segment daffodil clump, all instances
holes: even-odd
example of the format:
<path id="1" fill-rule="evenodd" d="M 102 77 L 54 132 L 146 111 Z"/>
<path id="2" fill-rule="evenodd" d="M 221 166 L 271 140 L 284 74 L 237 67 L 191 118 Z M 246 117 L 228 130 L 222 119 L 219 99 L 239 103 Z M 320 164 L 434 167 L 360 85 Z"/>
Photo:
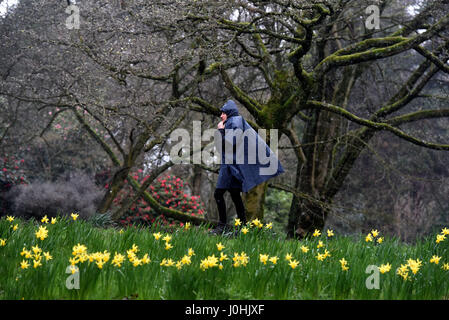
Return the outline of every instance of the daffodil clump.
<path id="1" fill-rule="evenodd" d="M 259 258 L 260 262 L 264 264 L 265 265 L 268 263 L 266 262 L 270 262 L 273 264 L 271 265 L 276 265 L 279 259 L 277 256 L 273 256 L 271 257 L 267 254 L 259 254 Z"/>
<path id="2" fill-rule="evenodd" d="M 446 236 L 449 235 L 449 229 L 447 228 L 443 228 L 441 232 L 441 233 L 436 236 L 436 243 L 438 243 L 442 242 L 446 240 Z"/>
<path id="3" fill-rule="evenodd" d="M 249 258 L 246 253 L 242 251 L 240 254 L 236 252 L 235 252 L 232 261 L 233 259 L 233 266 L 236 267 L 246 267 L 249 262 Z"/>
<path id="4" fill-rule="evenodd" d="M 409 272 L 412 272 L 413 275 L 416 275 L 419 271 L 422 266 L 422 262 L 418 259 L 408 259 L 406 264 L 401 264 L 401 266 L 397 269 L 396 273 L 404 279 L 402 280 L 410 280 L 409 276 Z"/>
<path id="5" fill-rule="evenodd" d="M 273 227 L 273 223 L 271 222 L 264 225 L 260 220 L 256 218 L 246 223 L 246 225 L 239 229 L 241 233 L 245 235 L 250 232 L 251 229 L 261 230 L 263 229 L 267 230 L 271 230 Z M 234 221 L 234 226 L 237 227 L 241 227 L 242 223 L 240 219 L 236 218 Z"/>
<path id="6" fill-rule="evenodd" d="M 388 273 L 391 269 L 391 264 L 387 263 L 385 264 L 381 264 L 381 266 L 379 268 L 379 272 L 383 274 Z"/>
<path id="7" fill-rule="evenodd" d="M 95 262 L 96 266 L 100 269 L 103 269 L 103 267 L 110 259 L 110 254 L 106 249 L 102 252 L 97 252 L 89 253 L 86 246 L 79 243 L 73 247 L 72 252 L 73 257 L 69 258 L 69 262 L 71 266 L 76 267 L 77 264 L 86 262 L 91 263 Z M 74 270 L 75 268 L 71 269 Z"/>
<path id="8" fill-rule="evenodd" d="M 29 249 L 28 250 L 25 246 L 20 253 L 20 257 L 21 255 L 24 259 L 20 262 L 20 268 L 22 269 L 26 269 L 30 267 L 32 265 L 35 269 L 42 266 L 42 261 L 48 261 L 52 259 L 54 259 L 53 258 L 49 252 L 43 252 L 43 251 L 37 244 Z"/>
<path id="9" fill-rule="evenodd" d="M 382 243 L 384 239 L 383 237 L 379 237 L 379 232 L 380 231 L 372 229 L 365 238 L 365 242 L 375 242 L 379 244 L 381 244 Z"/>

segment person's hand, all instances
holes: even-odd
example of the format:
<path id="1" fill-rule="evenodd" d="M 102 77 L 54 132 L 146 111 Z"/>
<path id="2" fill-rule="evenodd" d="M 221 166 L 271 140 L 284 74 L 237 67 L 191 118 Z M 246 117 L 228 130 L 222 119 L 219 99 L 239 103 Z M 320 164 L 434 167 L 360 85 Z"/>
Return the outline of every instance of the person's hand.
<path id="1" fill-rule="evenodd" d="M 219 121 L 217 128 L 220 129 L 224 129 L 225 127 L 223 123 L 223 121 L 221 121 L 220 123 Z"/>

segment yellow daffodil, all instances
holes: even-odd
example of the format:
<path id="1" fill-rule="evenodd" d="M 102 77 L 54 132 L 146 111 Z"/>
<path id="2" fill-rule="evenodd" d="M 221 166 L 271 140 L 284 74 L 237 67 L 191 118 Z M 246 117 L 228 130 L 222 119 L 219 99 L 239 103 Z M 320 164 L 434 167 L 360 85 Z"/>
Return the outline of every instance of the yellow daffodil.
<path id="1" fill-rule="evenodd" d="M 319 237 L 321 234 L 321 232 L 317 229 L 315 229 L 313 235 L 313 237 Z"/>
<path id="2" fill-rule="evenodd" d="M 173 244 L 172 246 L 171 244 L 167 242 L 165 246 L 165 250 L 169 250 L 173 248 Z"/>
<path id="3" fill-rule="evenodd" d="M 78 263 L 79 263 L 79 259 L 74 257 L 73 258 L 69 258 L 70 265 L 74 266 L 75 265 Z"/>
<path id="4" fill-rule="evenodd" d="M 443 264 L 442 269 L 448 271 L 449 269 L 449 263 L 444 263 L 444 266 Z"/>
<path id="5" fill-rule="evenodd" d="M 439 262 L 441 258 L 441 257 L 435 255 L 430 259 L 430 263 L 440 264 L 439 263 Z"/>
<path id="6" fill-rule="evenodd" d="M 27 269 L 30 265 L 26 260 L 22 260 L 21 264 L 20 265 L 21 269 Z"/>
<path id="7" fill-rule="evenodd" d="M 191 248 L 189 248 L 188 251 L 188 255 L 191 256 L 195 255 L 195 253 L 193 249 Z"/>
<path id="8" fill-rule="evenodd" d="M 449 235 L 449 229 L 447 228 L 443 228 L 441 232 L 443 235 Z"/>
<path id="9" fill-rule="evenodd" d="M 260 254 L 259 256 L 260 262 L 264 264 L 264 266 L 267 262 L 269 258 L 269 255 L 265 254 Z"/>
<path id="10" fill-rule="evenodd" d="M 98 260 L 95 262 L 98 268 L 101 269 L 103 268 L 104 262 L 103 260 Z"/>
<path id="11" fill-rule="evenodd" d="M 6 239 L 0 239 L 0 246 L 5 246 L 6 244 Z"/>
<path id="12" fill-rule="evenodd" d="M 324 257 L 326 258 L 331 256 L 329 251 L 326 249 L 325 248 Z"/>
<path id="13" fill-rule="evenodd" d="M 334 231 L 332 230 L 327 230 L 327 236 L 329 237 L 333 237 L 334 235 Z"/>
<path id="14" fill-rule="evenodd" d="M 133 266 L 136 267 L 142 265 L 142 260 L 137 258 L 135 258 L 132 262 Z"/>
<path id="15" fill-rule="evenodd" d="M 44 252 L 43 254 L 46 260 L 47 261 L 52 259 L 52 257 L 49 252 Z"/>
<path id="16" fill-rule="evenodd" d="M 139 250 L 138 246 L 135 244 L 133 244 L 131 250 L 130 248 L 131 252 L 137 253 Z"/>
<path id="17" fill-rule="evenodd" d="M 48 237 L 48 231 L 45 226 L 40 226 L 38 231 L 36 233 L 35 231 L 36 238 L 41 239 L 39 240 L 43 240 Z"/>
<path id="18" fill-rule="evenodd" d="M 349 270 L 348 263 L 345 259 L 346 258 L 343 258 L 339 260 L 339 261 L 341 265 L 342 270 L 345 271 Z"/>
<path id="19" fill-rule="evenodd" d="M 51 219 L 51 223 L 52 225 L 56 224 L 57 220 L 57 218 L 53 217 Z"/>
<path id="20" fill-rule="evenodd" d="M 299 264 L 300 263 L 296 260 L 292 260 L 289 262 L 289 266 L 293 269 L 295 269 Z"/>
<path id="21" fill-rule="evenodd" d="M 49 221 L 48 217 L 47 216 L 46 214 L 41 220 L 42 223 L 48 223 Z"/>
<path id="22" fill-rule="evenodd" d="M 436 243 L 439 243 L 445 240 L 446 238 L 445 234 L 440 234 L 438 235 L 437 236 Z"/>
<path id="23" fill-rule="evenodd" d="M 256 218 L 257 219 L 255 219 L 251 221 L 252 225 L 258 227 L 258 228 L 262 228 L 263 226 L 263 225 L 260 220 Z"/>
<path id="24" fill-rule="evenodd" d="M 236 226 L 240 226 L 241 224 L 241 220 L 237 218 L 236 217 L 234 224 Z"/>
<path id="25" fill-rule="evenodd" d="M 120 229 L 119 232 L 120 235 L 124 233 L 124 230 L 122 229 Z"/>
<path id="26" fill-rule="evenodd" d="M 137 257 L 135 252 L 131 250 L 127 250 L 127 254 L 128 260 L 132 263 Z"/>
<path id="27" fill-rule="evenodd" d="M 246 266 L 249 261 L 249 257 L 247 256 L 245 252 L 241 252 L 240 254 L 236 253 L 234 253 L 233 262 L 234 260 L 233 266 L 235 267 Z"/>
<path id="28" fill-rule="evenodd" d="M 32 246 L 32 250 L 34 254 L 38 254 L 42 252 L 42 249 L 38 247 L 38 245 L 34 246 Z"/>
<path id="29" fill-rule="evenodd" d="M 382 264 L 379 268 L 379 272 L 381 272 L 383 274 L 389 272 L 391 270 L 391 266 L 388 262 L 387 264 Z"/>
<path id="30" fill-rule="evenodd" d="M 324 246 L 324 243 L 320 240 L 317 246 L 317 248 L 320 248 Z"/>
<path id="31" fill-rule="evenodd" d="M 309 250 L 309 248 L 305 246 L 301 246 L 301 250 L 303 253 L 307 253 Z"/>
<path id="32" fill-rule="evenodd" d="M 117 267 L 121 267 L 121 265 L 125 259 L 125 258 L 122 254 L 115 252 L 113 259 L 111 260 L 111 264 L 112 264 Z"/>
<path id="33" fill-rule="evenodd" d="M 398 268 L 396 273 L 404 279 L 402 280 L 407 280 L 408 278 L 409 273 L 408 272 L 408 265 L 400 265 L 402 266 Z"/>
<path id="34" fill-rule="evenodd" d="M 182 267 L 182 262 L 181 261 L 177 261 L 175 267 L 176 265 L 176 267 L 179 271 Z"/>
<path id="35" fill-rule="evenodd" d="M 187 255 L 184 255 L 181 260 L 180 260 L 182 264 L 187 265 L 185 264 L 190 265 L 191 263 L 191 256 Z"/>
<path id="36" fill-rule="evenodd" d="M 269 260 L 271 262 L 274 264 L 277 264 L 277 262 L 279 258 L 276 256 L 272 256 L 274 257 L 270 257 Z"/>
<path id="37" fill-rule="evenodd" d="M 159 232 L 155 233 L 153 233 L 153 235 L 155 239 L 155 240 L 159 240 L 162 236 L 163 235 Z"/>
<path id="38" fill-rule="evenodd" d="M 422 260 L 421 262 L 418 258 L 417 260 L 412 259 L 408 259 L 407 264 L 410 269 L 411 270 L 413 274 L 417 274 L 417 273 L 422 265 Z"/>
<path id="39" fill-rule="evenodd" d="M 13 222 L 15 218 L 12 216 L 7 216 L 6 219 L 7 221 L 12 222 Z"/>
<path id="40" fill-rule="evenodd" d="M 77 256 L 79 256 L 83 254 L 87 253 L 87 247 L 78 243 L 78 244 L 73 247 L 72 250 L 72 255 Z"/>
<path id="41" fill-rule="evenodd" d="M 137 258 L 136 254 L 132 249 L 128 249 L 130 250 L 127 250 L 127 256 L 130 262 L 134 262 L 132 261 Z"/>
<path id="42" fill-rule="evenodd" d="M 27 253 L 31 253 L 32 252 L 28 251 L 24 246 L 22 250 L 20 253 L 21 256 L 27 255 Z"/>
<path id="43" fill-rule="evenodd" d="M 294 258 L 293 257 L 291 253 L 287 253 L 285 257 L 285 260 L 290 261 Z"/>
<path id="44" fill-rule="evenodd" d="M 36 267 L 42 266 L 41 260 L 40 259 L 38 260 L 33 260 L 33 268 L 38 268 Z"/>
<path id="45" fill-rule="evenodd" d="M 141 262 L 142 260 L 142 264 L 148 264 L 152 261 L 151 260 L 148 255 L 147 253 L 142 257 Z"/>
<path id="46" fill-rule="evenodd" d="M 217 244 L 216 244 L 218 252 L 219 251 L 220 251 L 224 249 L 225 247 L 221 242 Z"/>
<path id="47" fill-rule="evenodd" d="M 324 260 L 326 257 L 324 254 L 320 253 L 318 253 L 316 257 L 316 259 L 320 261 L 324 261 Z"/>
<path id="48" fill-rule="evenodd" d="M 189 222 L 187 222 L 184 227 L 185 230 L 189 230 L 191 226 L 191 223 Z"/>
<path id="49" fill-rule="evenodd" d="M 265 228 L 269 230 L 273 229 L 272 228 L 272 222 L 271 222 L 267 224 L 266 224 Z"/>
<path id="50" fill-rule="evenodd" d="M 74 221 L 76 221 L 79 216 L 79 214 L 72 213 L 71 216 Z"/>
<path id="51" fill-rule="evenodd" d="M 369 234 L 365 237 L 365 241 L 368 242 L 372 242 L 373 240 L 373 236 L 370 234 Z"/>
<path id="52" fill-rule="evenodd" d="M 384 238 L 382 237 L 378 237 L 380 238 L 377 238 L 376 242 L 379 244 L 381 244 L 383 242 Z"/>
<path id="53" fill-rule="evenodd" d="M 219 257 L 220 262 L 225 261 L 223 260 L 228 260 L 228 259 L 227 255 L 222 252 L 220 252 L 220 259 Z"/>
<path id="54" fill-rule="evenodd" d="M 250 230 L 246 227 L 243 227 L 241 230 L 241 231 L 243 234 L 247 234 L 249 231 Z"/>
<path id="55" fill-rule="evenodd" d="M 166 242 L 167 242 L 171 241 L 172 237 L 169 235 L 167 235 L 163 238 L 161 239 L 164 240 Z"/>
<path id="56" fill-rule="evenodd" d="M 220 271 L 221 270 L 223 269 L 223 265 L 220 263 L 218 267 Z"/>
<path id="57" fill-rule="evenodd" d="M 218 258 L 213 255 L 212 256 L 208 256 L 208 257 L 202 260 L 201 259 L 200 268 L 204 271 L 209 268 L 216 267 L 218 267 Z"/>
<path id="58" fill-rule="evenodd" d="M 79 272 L 79 268 L 74 265 L 70 265 L 69 269 L 70 269 L 72 275 L 76 273 L 77 272 Z"/>
<path id="59" fill-rule="evenodd" d="M 171 259 L 167 259 L 166 266 L 170 267 L 173 266 L 174 266 L 175 262 Z"/>
<path id="60" fill-rule="evenodd" d="M 378 236 L 379 235 L 379 231 L 377 230 L 371 230 L 371 233 L 374 238 Z"/>
<path id="61" fill-rule="evenodd" d="M 12 226 L 13 231 L 16 231 L 18 228 L 18 224 L 14 224 L 16 225 Z"/>

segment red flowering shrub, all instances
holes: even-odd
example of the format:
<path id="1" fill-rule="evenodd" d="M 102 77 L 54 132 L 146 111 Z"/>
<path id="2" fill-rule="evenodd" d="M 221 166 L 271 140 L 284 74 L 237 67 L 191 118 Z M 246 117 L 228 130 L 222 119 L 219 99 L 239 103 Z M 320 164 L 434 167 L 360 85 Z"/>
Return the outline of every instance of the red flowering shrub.
<path id="1" fill-rule="evenodd" d="M 19 160 L 14 158 L 16 157 L 7 155 L 0 159 L 0 179 L 4 185 L 4 188 L 10 188 L 15 185 L 22 184 L 28 184 L 28 181 L 26 180 L 24 172 L 21 166 L 24 162 L 24 159 Z"/>
<path id="2" fill-rule="evenodd" d="M 157 179 L 147 190 L 162 206 L 181 211 L 192 216 L 201 216 L 205 214 L 204 203 L 200 200 L 200 196 L 196 196 L 187 194 L 185 183 L 182 179 L 173 175 L 167 175 Z M 142 197 L 135 203 L 133 203 L 131 207 L 119 221 L 124 226 L 141 224 L 140 225 L 160 224 L 166 226 L 182 226 L 183 224 L 178 221 L 157 214 Z M 131 186 L 125 181 L 126 185 L 114 200 L 114 206 L 121 206 L 126 203 L 136 195 Z M 133 176 L 142 185 L 149 176 L 142 176 L 142 170 L 138 170 Z"/>
<path id="3" fill-rule="evenodd" d="M 6 154 L 5 153 L 4 157 L 0 157 L 0 216 L 8 214 L 11 206 L 9 199 L 7 199 L 3 196 L 14 186 L 22 184 L 29 184 L 25 176 L 23 168 L 21 167 L 24 162 L 23 158 L 20 160 Z"/>

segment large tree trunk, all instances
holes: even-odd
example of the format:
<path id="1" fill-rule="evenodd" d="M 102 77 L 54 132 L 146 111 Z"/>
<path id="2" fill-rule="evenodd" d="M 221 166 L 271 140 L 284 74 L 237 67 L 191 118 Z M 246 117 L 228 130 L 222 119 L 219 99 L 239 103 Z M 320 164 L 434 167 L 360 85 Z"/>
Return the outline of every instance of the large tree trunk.
<path id="1" fill-rule="evenodd" d="M 129 167 L 124 167 L 126 168 L 122 168 L 116 172 L 111 182 L 110 183 L 106 193 L 103 198 L 98 207 L 98 213 L 104 213 L 109 210 L 115 197 L 116 197 L 118 193 L 123 187 L 126 179 L 129 173 L 130 169 Z"/>
<path id="2" fill-rule="evenodd" d="M 289 225 L 288 236 L 291 238 L 297 238 L 302 239 L 311 235 L 316 229 L 321 231 L 324 227 L 328 213 L 328 205 L 323 201 L 316 199 L 311 200 L 295 198 L 294 196 L 289 219 Z"/>
<path id="3" fill-rule="evenodd" d="M 246 216 L 248 222 L 253 219 L 257 219 L 262 220 L 263 218 L 265 198 L 266 193 L 268 184 L 269 183 L 265 182 L 260 184 L 252 189 L 246 194 L 244 194 L 244 201 L 246 212 Z"/>

